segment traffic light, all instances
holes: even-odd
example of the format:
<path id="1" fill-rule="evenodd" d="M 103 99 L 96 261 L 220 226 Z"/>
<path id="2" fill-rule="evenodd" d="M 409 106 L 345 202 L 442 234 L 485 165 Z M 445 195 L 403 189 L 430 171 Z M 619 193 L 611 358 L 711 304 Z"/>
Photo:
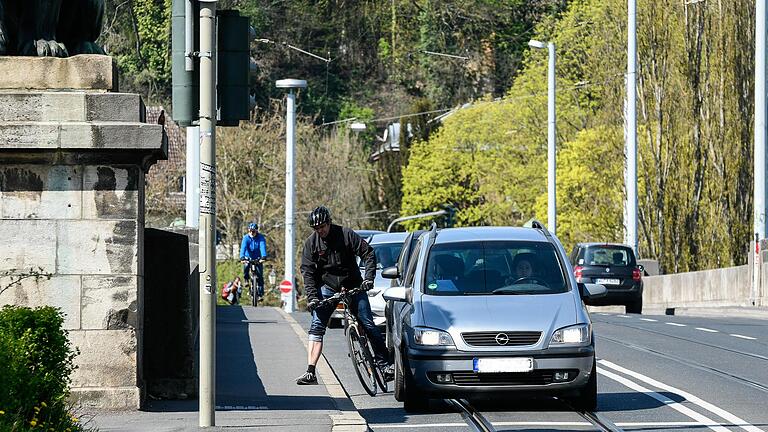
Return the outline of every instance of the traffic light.
<path id="1" fill-rule="evenodd" d="M 185 67 L 186 56 L 185 33 L 185 8 L 186 0 L 173 0 L 172 10 L 172 115 L 174 120 L 182 126 L 186 127 L 199 120 L 199 70 L 196 66 L 192 71 L 187 71 Z M 192 51 L 199 51 L 198 17 L 199 13 L 197 2 L 193 2 L 192 10 L 194 26 L 194 33 Z M 196 64 L 196 59 L 192 59 Z"/>
<path id="2" fill-rule="evenodd" d="M 218 117 L 217 124 L 223 126 L 237 126 L 240 120 L 249 120 L 252 107 L 250 93 L 250 77 L 255 68 L 250 56 L 250 43 L 255 35 L 249 24 L 248 18 L 240 15 L 237 10 L 222 10 L 217 12 L 217 40 L 218 44 L 217 53 L 217 85 Z"/>
<path id="3" fill-rule="evenodd" d="M 248 120 L 255 101 L 250 94 L 250 81 L 255 72 L 255 64 L 250 57 L 250 43 L 255 36 L 254 30 L 250 27 L 248 18 L 240 15 L 237 10 L 218 10 L 217 14 L 217 60 L 217 126 L 237 126 L 240 120 Z M 186 52 L 185 39 L 185 0 L 173 0 L 172 13 L 172 88 L 173 118 L 182 126 L 190 126 L 199 120 L 199 73 L 196 57 L 194 70 L 188 72 L 185 67 Z M 194 40 L 192 51 L 199 52 L 199 9 L 197 1 L 193 1 L 192 12 L 193 16 Z"/>

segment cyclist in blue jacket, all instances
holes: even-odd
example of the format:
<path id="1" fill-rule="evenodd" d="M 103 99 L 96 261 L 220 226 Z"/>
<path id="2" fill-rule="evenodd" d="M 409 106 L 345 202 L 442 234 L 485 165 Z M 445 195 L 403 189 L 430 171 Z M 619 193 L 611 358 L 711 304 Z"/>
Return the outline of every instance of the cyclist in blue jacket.
<path id="1" fill-rule="evenodd" d="M 240 260 L 244 265 L 243 272 L 246 283 L 251 277 L 255 277 L 259 299 L 263 298 L 264 292 L 263 264 L 259 262 L 255 267 L 254 275 L 249 275 L 248 260 L 256 260 L 266 258 L 267 254 L 266 247 L 266 239 L 258 230 L 258 224 L 253 222 L 248 225 L 248 233 L 244 235 L 241 243 L 240 254 Z"/>

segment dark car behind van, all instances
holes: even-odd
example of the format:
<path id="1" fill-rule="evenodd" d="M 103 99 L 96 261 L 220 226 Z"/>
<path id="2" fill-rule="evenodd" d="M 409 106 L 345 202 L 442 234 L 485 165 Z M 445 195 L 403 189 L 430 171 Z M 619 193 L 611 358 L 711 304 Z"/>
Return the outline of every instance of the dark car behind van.
<path id="1" fill-rule="evenodd" d="M 643 268 L 638 264 L 632 248 L 623 244 L 599 243 L 579 243 L 574 248 L 570 256 L 576 279 L 578 283 L 592 283 L 604 285 L 607 290 L 607 296 L 589 301 L 588 305 L 625 305 L 627 313 L 641 313 L 642 306 L 643 283 L 642 278 Z"/>

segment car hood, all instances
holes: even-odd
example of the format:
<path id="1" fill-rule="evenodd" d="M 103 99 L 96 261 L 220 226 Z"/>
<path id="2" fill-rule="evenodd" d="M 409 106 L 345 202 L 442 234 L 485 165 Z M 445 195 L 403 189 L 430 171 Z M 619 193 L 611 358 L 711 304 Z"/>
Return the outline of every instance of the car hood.
<path id="1" fill-rule="evenodd" d="M 455 337 L 464 332 L 487 331 L 540 331 L 547 335 L 556 329 L 579 323 L 574 296 L 568 291 L 567 293 L 543 295 L 500 295 L 478 296 L 443 296 L 421 295 L 422 325 L 429 327 L 448 331 Z"/>

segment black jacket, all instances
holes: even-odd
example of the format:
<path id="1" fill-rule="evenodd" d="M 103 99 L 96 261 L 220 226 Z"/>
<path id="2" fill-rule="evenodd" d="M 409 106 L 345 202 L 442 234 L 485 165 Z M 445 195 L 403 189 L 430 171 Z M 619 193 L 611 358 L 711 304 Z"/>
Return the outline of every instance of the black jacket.
<path id="1" fill-rule="evenodd" d="M 321 238 L 317 232 L 313 232 L 305 241 L 301 261 L 301 271 L 304 281 L 306 295 L 308 300 L 317 299 L 319 289 L 324 283 L 337 292 L 342 286 L 350 289 L 359 287 L 363 280 L 356 259 L 357 255 L 365 265 L 365 280 L 374 280 L 376 268 L 376 258 L 372 247 L 351 229 L 332 224 L 328 235 L 325 239 Z"/>

